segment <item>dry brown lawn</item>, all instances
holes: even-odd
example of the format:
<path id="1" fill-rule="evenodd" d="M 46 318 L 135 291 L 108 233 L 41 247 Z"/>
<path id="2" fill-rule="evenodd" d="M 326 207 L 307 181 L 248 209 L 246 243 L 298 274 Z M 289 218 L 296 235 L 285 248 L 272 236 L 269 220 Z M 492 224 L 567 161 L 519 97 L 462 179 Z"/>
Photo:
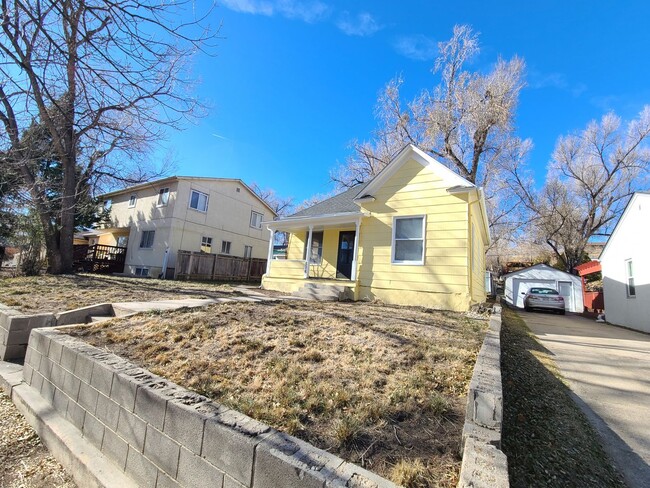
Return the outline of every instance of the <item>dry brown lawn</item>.
<path id="1" fill-rule="evenodd" d="M 166 378 L 380 474 L 408 487 L 456 486 L 460 462 L 458 451 L 464 416 L 467 386 L 488 323 L 456 313 L 365 303 L 325 303 L 298 301 L 261 303 L 225 303 L 198 310 L 143 314 L 126 319 L 118 319 L 68 331 L 97 346 L 104 347 Z"/>
<path id="2" fill-rule="evenodd" d="M 145 301 L 170 299 L 226 297 L 235 293 L 230 285 L 207 283 L 149 279 L 90 274 L 77 274 L 75 275 L 45 275 L 33 277 L 0 278 L 0 302 L 10 307 L 25 313 L 58 312 L 106 302 Z"/>

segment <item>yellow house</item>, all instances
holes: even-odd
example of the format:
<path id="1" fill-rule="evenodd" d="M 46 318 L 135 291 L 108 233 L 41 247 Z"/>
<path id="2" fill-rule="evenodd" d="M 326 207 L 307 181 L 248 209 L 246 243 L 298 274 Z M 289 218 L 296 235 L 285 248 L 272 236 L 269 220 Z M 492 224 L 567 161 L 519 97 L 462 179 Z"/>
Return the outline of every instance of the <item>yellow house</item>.
<path id="1" fill-rule="evenodd" d="M 460 311 L 485 300 L 485 252 L 490 240 L 484 196 L 482 190 L 414 146 L 408 145 L 372 180 L 285 218 L 264 223 L 273 235 L 277 231 L 289 233 L 287 259 L 272 259 L 272 243 L 269 249 L 267 271 L 262 280 L 262 288 L 317 297 L 345 297 L 357 300 L 380 300 L 388 304 L 415 305 Z"/>

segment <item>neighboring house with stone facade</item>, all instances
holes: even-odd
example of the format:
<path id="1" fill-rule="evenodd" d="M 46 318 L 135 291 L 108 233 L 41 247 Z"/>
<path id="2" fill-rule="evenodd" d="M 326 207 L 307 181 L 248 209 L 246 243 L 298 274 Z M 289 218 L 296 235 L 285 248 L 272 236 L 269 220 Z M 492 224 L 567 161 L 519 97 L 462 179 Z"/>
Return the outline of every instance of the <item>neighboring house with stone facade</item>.
<path id="1" fill-rule="evenodd" d="M 453 310 L 466 310 L 473 304 L 485 301 L 485 252 L 490 240 L 484 196 L 482 190 L 414 146 L 408 145 L 372 180 L 285 218 L 264 223 L 269 230 L 289 233 L 286 259 L 270 259 L 273 250 L 270 246 L 266 273 L 262 283 L 264 288 L 286 292 L 301 292 L 321 297 L 329 291 L 357 300 L 379 300 L 391 304 L 414 305 Z"/>
<path id="2" fill-rule="evenodd" d="M 101 195 L 100 200 L 104 208 L 110 210 L 110 223 L 84 234 L 90 245 L 102 245 L 126 249 L 124 273 L 139 276 L 160 276 L 173 277 L 177 254 L 179 250 L 221 254 L 249 258 L 265 258 L 269 243 L 269 233 L 262 228 L 262 221 L 276 218 L 275 212 L 240 179 L 174 176 Z"/>

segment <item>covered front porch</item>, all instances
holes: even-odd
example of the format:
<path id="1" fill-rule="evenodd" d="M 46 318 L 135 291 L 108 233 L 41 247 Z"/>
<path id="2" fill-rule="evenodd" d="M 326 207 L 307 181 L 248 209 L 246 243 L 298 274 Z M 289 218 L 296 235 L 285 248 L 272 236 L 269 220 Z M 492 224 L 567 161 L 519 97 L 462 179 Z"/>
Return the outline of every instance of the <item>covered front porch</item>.
<path id="1" fill-rule="evenodd" d="M 314 290 L 327 290 L 339 292 L 351 299 L 356 298 L 358 285 L 357 280 L 359 248 L 359 234 L 363 213 L 346 213 L 313 217 L 291 218 L 265 223 L 271 234 L 271 238 L 266 273 L 262 281 L 263 288 L 290 293 L 302 292 L 310 294 Z M 273 244 L 276 232 L 286 232 L 288 237 L 286 259 L 273 259 Z"/>

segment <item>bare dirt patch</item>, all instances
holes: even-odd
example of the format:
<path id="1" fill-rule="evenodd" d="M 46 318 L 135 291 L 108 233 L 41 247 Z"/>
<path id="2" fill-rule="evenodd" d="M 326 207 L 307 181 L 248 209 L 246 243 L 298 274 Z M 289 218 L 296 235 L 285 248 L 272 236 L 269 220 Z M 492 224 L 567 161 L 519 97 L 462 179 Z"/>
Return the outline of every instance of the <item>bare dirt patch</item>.
<path id="1" fill-rule="evenodd" d="M 214 298 L 232 296 L 235 292 L 231 286 L 223 284 L 149 279 L 85 274 L 75 275 L 45 275 L 33 277 L 0 278 L 0 302 L 10 307 L 25 313 L 58 312 L 106 302 L 144 301 L 192 298 Z"/>
<path id="2" fill-rule="evenodd" d="M 198 310 L 185 310 L 162 314 L 143 314 L 126 319 L 116 319 L 69 332 L 97 346 L 106 348 L 164 377 L 380 474 L 408 487 L 456 486 L 460 462 L 458 452 L 469 380 L 487 325 L 486 321 L 467 318 L 463 314 L 362 303 L 329 303 L 286 301 L 259 303 L 225 303 Z"/>
<path id="3" fill-rule="evenodd" d="M 0 486 L 8 488 L 47 488 L 51 487 L 72 488 L 76 486 L 70 477 L 56 461 L 42 444 L 37 434 L 29 425 L 10 400 L 4 393 L 0 392 Z"/>

